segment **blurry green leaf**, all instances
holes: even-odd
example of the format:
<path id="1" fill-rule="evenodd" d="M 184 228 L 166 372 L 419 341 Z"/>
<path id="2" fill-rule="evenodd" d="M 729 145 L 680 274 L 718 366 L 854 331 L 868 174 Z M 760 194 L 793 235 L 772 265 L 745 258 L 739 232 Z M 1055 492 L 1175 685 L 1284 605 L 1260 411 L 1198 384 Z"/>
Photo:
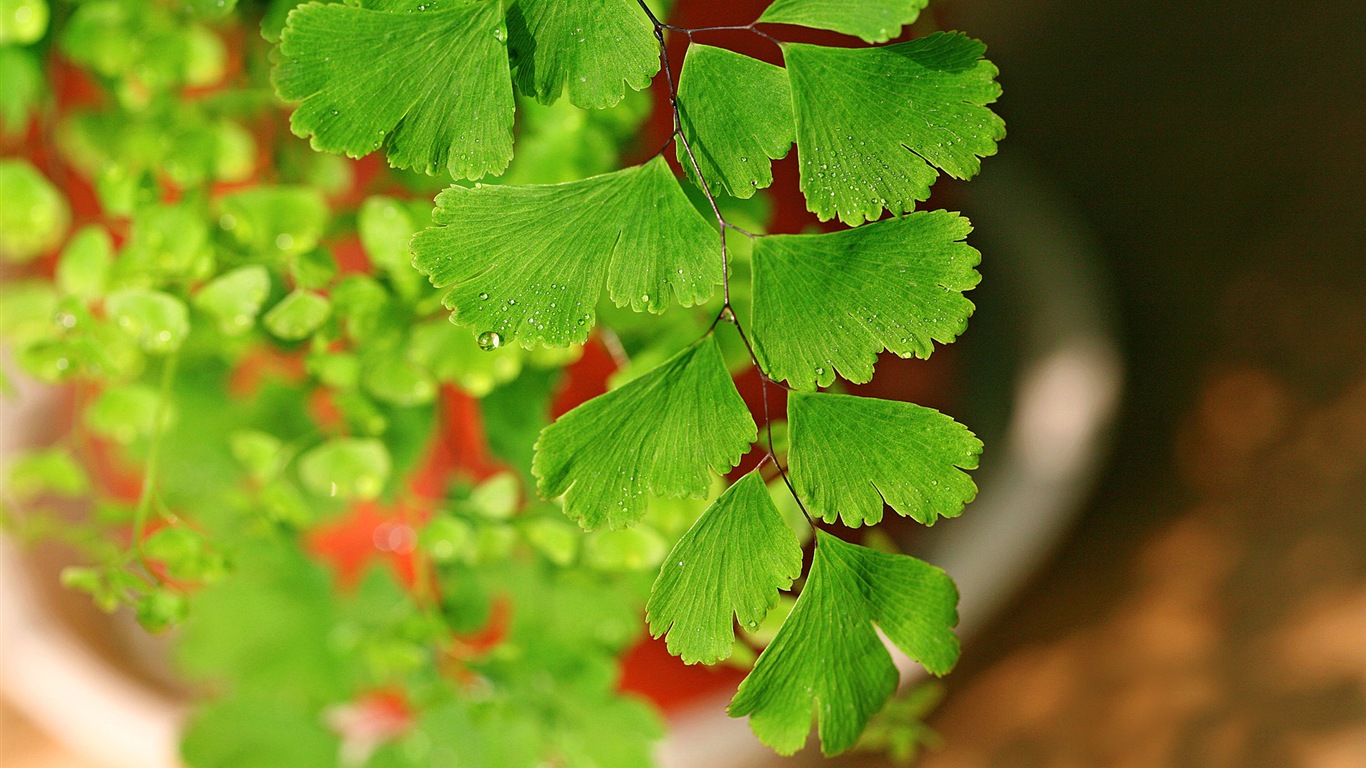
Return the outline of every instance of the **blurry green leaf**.
<path id="1" fill-rule="evenodd" d="M 256 187 L 226 196 L 220 202 L 219 227 L 230 234 L 234 240 L 251 253 L 264 256 L 282 255 L 287 257 L 311 251 L 318 245 L 327 224 L 329 210 L 321 192 L 313 188 L 298 186 Z"/>
<path id="2" fill-rule="evenodd" d="M 157 205 L 140 207 L 134 215 L 131 235 L 115 264 L 115 271 L 121 282 L 142 285 L 207 277 L 213 266 L 213 254 L 208 238 L 208 229 L 201 213 L 190 205 Z"/>
<path id="3" fill-rule="evenodd" d="M 361 382 L 365 390 L 378 400 L 400 406 L 408 407 L 433 402 L 438 391 L 437 382 L 427 370 L 397 355 L 390 355 L 375 358 L 362 367 Z"/>
<path id="4" fill-rule="evenodd" d="M 48 494 L 76 498 L 89 490 L 89 480 L 84 470 L 66 449 L 55 447 L 24 453 L 10 460 L 6 475 L 5 490 L 11 497 L 22 501 Z"/>
<path id="5" fill-rule="evenodd" d="M 678 98 L 683 130 L 703 175 L 713 192 L 723 192 L 738 198 L 750 198 L 756 190 L 772 184 L 771 160 L 785 157 L 796 137 L 788 77 L 782 68 L 720 48 L 693 43 L 688 48 L 678 87 Z M 680 141 L 675 154 L 690 179 L 697 179 L 686 151 Z"/>
<path id="6" fill-rule="evenodd" d="M 264 326 L 275 336 L 286 341 L 296 341 L 306 338 L 319 328 L 328 318 L 331 312 L 331 304 L 327 298 L 319 294 L 304 290 L 295 290 L 286 296 L 266 313 L 263 319 Z"/>
<path id="7" fill-rule="evenodd" d="M 330 251 L 324 248 L 315 248 L 294 254 L 289 258 L 289 274 L 297 288 L 309 290 L 322 290 L 330 284 L 338 273 L 338 266 Z"/>
<path id="8" fill-rule="evenodd" d="M 561 518 L 553 517 L 535 517 L 520 521 L 519 530 L 528 543 L 537 551 L 557 566 L 566 567 L 573 563 L 578 554 L 580 544 L 583 539 L 582 533 L 577 527 Z"/>
<path id="9" fill-rule="evenodd" d="M 33 279 L 0 282 L 0 336 L 18 345 L 23 345 L 54 335 L 55 329 L 53 319 L 58 307 L 58 295 L 49 281 Z"/>
<path id="10" fill-rule="evenodd" d="M 682 658 L 685 663 L 713 664 L 729 656 L 735 641 L 734 622 L 754 630 L 778 601 L 779 591 L 789 589 L 802 570 L 802 549 L 770 499 L 760 473 L 751 471 L 729 488 L 673 547 L 658 574 L 646 611 L 652 636 L 667 635 L 669 652 Z"/>
<path id="11" fill-rule="evenodd" d="M 193 298 L 194 305 L 217 320 L 221 333 L 232 336 L 244 333 L 252 327 L 269 294 L 270 288 L 270 278 L 268 270 L 259 264 L 250 264 L 224 273 L 202 287 Z"/>
<path id="12" fill-rule="evenodd" d="M 487 393 L 480 402 L 480 411 L 491 452 L 516 468 L 529 485 L 535 482 L 530 474 L 535 443 L 541 431 L 550 421 L 550 399 L 560 378 L 558 370 L 527 368 L 509 382 Z"/>
<path id="13" fill-rule="evenodd" d="M 382 285 L 372 278 L 364 275 L 348 275 L 335 286 L 330 294 L 336 314 L 342 320 L 345 331 L 350 338 L 358 342 L 371 342 L 383 324 L 395 314 L 390 304 L 390 294 Z"/>
<path id="14" fill-rule="evenodd" d="M 483 517 L 498 520 L 508 519 L 517 511 L 521 497 L 520 484 L 515 475 L 509 472 L 500 472 L 476 486 L 470 495 L 468 502 L 471 508 Z"/>
<path id="15" fill-rule="evenodd" d="M 877 356 L 884 348 L 902 357 L 928 358 L 936 342 L 950 344 L 963 330 L 975 306 L 962 293 L 977 285 L 980 253 L 962 241 L 971 229 L 966 218 L 943 211 L 917 213 L 828 234 L 764 236 L 756 239 L 753 257 L 754 278 L 753 342 L 766 373 L 803 391 L 832 385 L 837 373 L 853 383 L 871 381 Z"/>
<path id="16" fill-rule="evenodd" d="M 311 704 L 282 689 L 272 691 L 267 689 L 236 693 L 203 705 L 191 716 L 182 739 L 181 754 L 187 765 L 193 768 L 280 768 L 285 765 L 303 768 L 331 768 L 337 765 L 337 756 L 341 750 L 340 736 L 326 725 L 318 702 Z"/>
<path id="17" fill-rule="evenodd" d="M 377 269 L 393 271 L 410 269 L 411 257 L 408 250 L 408 242 L 418 228 L 405 206 L 392 198 L 373 196 L 363 202 L 357 214 L 357 231 L 369 260 Z"/>
<path id="18" fill-rule="evenodd" d="M 610 571 L 643 571 L 658 567 L 668 552 L 668 544 L 659 533 L 645 525 L 638 525 L 629 529 L 597 531 L 586 536 L 584 541 L 583 562 L 595 568 Z"/>
<path id="19" fill-rule="evenodd" d="M 223 18 L 233 13 L 237 4 L 237 0 L 182 0 L 185 8 L 198 18 L 213 19 Z"/>
<path id="20" fill-rule="evenodd" d="M 101 295 L 106 288 L 113 259 L 114 243 L 107 230 L 95 225 L 89 225 L 81 229 L 72 236 L 63 250 L 56 268 L 55 282 L 62 292 L 88 299 Z"/>
<path id="21" fill-rule="evenodd" d="M 948 672 L 958 659 L 959 645 L 951 629 L 957 622 L 957 590 L 944 572 L 912 557 L 882 554 L 843 541 L 817 530 L 817 546 L 810 573 L 793 611 L 739 688 L 728 710 L 733 717 L 749 716 L 751 728 L 759 738 L 782 755 L 791 754 L 804 745 L 815 708 L 823 753 L 833 755 L 851 748 L 872 715 L 878 711 L 897 688 L 898 670 L 874 628 L 874 623 L 902 651 L 936 675 Z"/>
<path id="22" fill-rule="evenodd" d="M 214 136 L 216 149 L 213 170 L 215 177 L 224 182 L 238 182 L 248 180 L 255 169 L 257 160 L 257 149 L 254 137 L 249 130 L 240 124 L 229 120 L 224 120 L 216 123 Z"/>
<path id="23" fill-rule="evenodd" d="M 474 530 L 467 521 L 444 515 L 433 518 L 423 529 L 419 536 L 419 542 L 425 551 L 437 562 L 444 563 L 456 561 L 469 562 L 473 561 Z"/>
<path id="24" fill-rule="evenodd" d="M 46 32 L 49 19 L 49 8 L 46 0 L 0 0 L 0 45 L 16 44 L 25 45 L 35 42 L 42 38 Z"/>
<path id="25" fill-rule="evenodd" d="M 674 301 L 688 307 L 705 301 L 722 279 L 714 232 L 687 199 L 662 156 L 645 164 L 565 184 L 518 187 L 498 186 L 452 187 L 438 195 L 433 226 L 413 237 L 414 264 L 438 287 L 451 289 L 444 299 L 456 322 L 499 337 L 504 345 L 515 340 L 529 348 L 539 341 L 551 347 L 585 342 L 593 325 L 595 308 L 605 283 L 608 294 L 616 305 L 659 313 Z"/>
<path id="26" fill-rule="evenodd" d="M 0 207 L 0 261 L 27 262 L 47 252 L 58 245 L 65 234 L 70 221 L 70 210 L 66 201 L 57 189 L 37 170 L 25 160 L 0 159 L 0 200 L 5 201 Z"/>
<path id="27" fill-rule="evenodd" d="M 176 351 L 190 332 L 188 309 L 183 301 L 167 293 L 136 288 L 130 288 L 113 292 L 108 296 L 105 306 L 107 314 L 118 328 L 137 342 L 144 351 L 153 354 L 166 354 Z"/>
<path id="28" fill-rule="evenodd" d="M 547 498 L 564 494 L 565 514 L 586 529 L 627 527 L 639 519 L 646 509 L 645 494 L 674 497 L 706 495 L 710 484 L 709 469 L 723 472 L 733 467 L 757 436 L 755 424 L 726 371 L 714 338 L 710 334 L 649 373 L 613 391 L 578 406 L 545 429 L 539 439 L 533 465 L 540 493 Z"/>
<path id="29" fill-rule="evenodd" d="M 835 31 L 859 37 L 870 43 L 880 43 L 900 35 L 902 26 L 913 23 L 929 0 L 815 0 L 774 0 L 760 17 L 759 22 L 790 24 Z"/>
<path id="30" fill-rule="evenodd" d="M 223 79 L 226 71 L 228 56 L 225 44 L 216 34 L 202 26 L 197 24 L 186 27 L 184 32 L 186 49 L 184 79 L 188 86 L 205 87 L 215 85 Z M 211 4 L 219 0 L 206 0 Z"/>
<path id="31" fill-rule="evenodd" d="M 348 499 L 373 499 L 380 494 L 389 478 L 391 463 L 389 452 L 379 440 L 368 438 L 334 438 L 308 451 L 301 456 L 298 463 L 299 475 L 305 487 L 315 495 Z"/>
<path id="32" fill-rule="evenodd" d="M 234 457 L 253 478 L 262 482 L 271 480 L 277 476 L 281 468 L 283 456 L 283 445 L 280 439 L 267 433 L 255 430 L 237 430 L 228 435 L 229 446 Z"/>
<path id="33" fill-rule="evenodd" d="M 593 3 L 566 3 L 555 0 L 513 0 L 507 5 L 507 45 L 515 70 L 514 78 L 520 90 L 548 104 L 558 99 L 567 86 L 569 100 L 577 107 L 598 109 L 613 106 L 623 99 L 626 84 L 637 91 L 647 87 L 660 66 L 659 51 L 650 21 L 633 0 L 605 0 Z"/>
<path id="34" fill-rule="evenodd" d="M 47 89 L 43 72 L 35 56 L 29 50 L 0 44 L 0 72 L 3 72 L 5 87 L 0 90 L 0 136 L 16 136 L 22 134 L 28 125 L 30 115 L 38 109 L 39 103 Z"/>
<path id="35" fill-rule="evenodd" d="M 124 445 L 150 437 L 155 431 L 161 399 L 157 391 L 149 386 L 140 383 L 105 388 L 84 412 L 85 425 L 97 434 Z M 171 417 L 168 412 L 168 422 Z"/>
<path id="36" fill-rule="evenodd" d="M 924 747 L 934 748 L 940 744 L 941 738 L 924 722 L 945 696 L 944 684 L 931 680 L 907 688 L 895 695 L 882 710 L 872 718 L 854 748 L 858 752 L 882 753 L 896 766 L 911 766 Z"/>
<path id="37" fill-rule="evenodd" d="M 185 596 L 169 589 L 156 589 L 137 598 L 134 602 L 135 613 L 138 623 L 150 633 L 159 633 L 182 622 L 189 613 L 189 602 Z"/>
<path id="38" fill-rule="evenodd" d="M 791 83 L 796 121 L 802 188 L 808 207 L 823 221 L 836 216 L 849 226 L 879 218 L 884 209 L 896 214 L 912 211 L 917 201 L 926 199 L 940 169 L 957 179 L 971 178 L 980 169 L 980 157 L 994 154 L 1005 133 L 1004 122 L 986 107 L 1000 96 L 995 66 L 982 58 L 986 46 L 959 33 L 938 33 L 910 42 L 871 48 L 845 49 L 784 42 L 783 51 Z"/>
<path id="39" fill-rule="evenodd" d="M 144 556 L 165 566 L 169 576 L 175 580 L 210 582 L 218 580 L 226 574 L 227 568 L 223 555 L 215 550 L 200 532 L 181 526 L 168 526 L 157 530 L 145 539 L 142 545 Z"/>
<path id="40" fill-rule="evenodd" d="M 400 8 L 307 4 L 290 13 L 282 34 L 273 82 L 281 98 L 299 104 L 290 120 L 292 130 L 320 150 L 359 158 L 385 146 L 389 164 L 434 174 L 443 169 L 455 178 L 478 178 L 503 171 L 512 155 L 513 102 L 500 3 L 488 1 Z"/>

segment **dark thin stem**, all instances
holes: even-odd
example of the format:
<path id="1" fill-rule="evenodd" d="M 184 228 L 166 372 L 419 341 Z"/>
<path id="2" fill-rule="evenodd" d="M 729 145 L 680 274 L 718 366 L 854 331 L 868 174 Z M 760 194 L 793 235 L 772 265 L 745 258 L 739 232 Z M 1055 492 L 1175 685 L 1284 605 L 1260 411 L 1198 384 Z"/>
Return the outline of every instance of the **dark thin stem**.
<path id="1" fill-rule="evenodd" d="M 659 25 L 666 29 L 684 33 L 691 39 L 694 33 L 718 31 L 745 31 L 750 32 L 768 40 L 776 45 L 782 45 L 781 41 L 756 27 L 757 21 L 746 25 L 726 25 L 689 28 L 665 24 Z"/>
<path id="2" fill-rule="evenodd" d="M 750 25 L 708 27 L 692 29 L 665 24 L 658 19 L 643 0 L 636 0 L 650 20 L 659 46 L 662 67 L 668 87 L 668 96 L 673 119 L 673 137 L 684 150 L 693 173 L 709 204 L 717 222 L 720 239 L 723 281 L 723 306 L 708 328 L 709 335 L 722 320 L 733 325 L 745 347 L 751 362 L 760 374 L 761 394 L 767 446 L 765 460 L 771 459 L 808 522 L 815 531 L 816 523 L 805 507 L 788 475 L 786 470 L 778 460 L 775 452 L 767 388 L 772 384 L 782 385 L 768 376 L 761 365 L 753 347 L 731 303 L 729 280 L 729 257 L 725 230 L 732 229 L 754 240 L 757 235 L 726 221 L 704 176 L 689 141 L 683 131 L 676 84 L 673 77 L 664 32 L 668 30 L 683 32 L 691 41 L 693 32 L 723 30 L 747 30 L 777 43 L 776 39 Z"/>

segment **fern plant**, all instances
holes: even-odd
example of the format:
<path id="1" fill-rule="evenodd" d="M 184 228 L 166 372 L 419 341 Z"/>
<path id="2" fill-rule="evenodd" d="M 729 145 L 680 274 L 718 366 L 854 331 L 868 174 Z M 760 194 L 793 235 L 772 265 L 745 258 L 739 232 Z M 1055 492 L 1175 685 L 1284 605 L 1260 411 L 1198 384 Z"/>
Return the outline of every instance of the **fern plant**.
<path id="1" fill-rule="evenodd" d="M 91 561 L 64 576 L 109 610 L 130 604 L 149 629 L 177 625 L 180 667 L 213 693 L 189 726 L 183 753 L 191 766 L 336 765 L 632 766 L 648 762 L 656 716 L 616 690 L 615 660 L 644 624 L 687 664 L 747 663 L 756 638 L 771 635 L 728 708 L 778 753 L 797 751 L 815 723 L 827 755 L 849 750 L 898 686 L 898 672 L 878 632 L 935 675 L 958 660 L 956 589 L 946 573 L 920 560 L 845 541 L 844 530 L 879 524 L 886 508 L 927 526 L 958 515 L 972 496 L 980 441 L 950 417 L 919 405 L 843 394 L 841 382 L 869 382 L 880 353 L 923 358 L 964 331 L 979 256 L 958 213 L 916 210 L 940 174 L 969 179 L 1005 132 L 989 106 L 1000 94 L 982 44 L 955 32 L 884 45 L 920 15 L 925 0 L 776 0 L 750 25 L 680 28 L 644 0 L 369 0 L 324 4 L 93 0 L 57 8 L 58 33 L 7 33 L 0 55 L 23 65 L 5 76 L 41 82 L 39 55 L 85 68 L 103 94 L 86 106 L 15 86 L 0 113 L 28 156 L 92 179 L 98 204 L 69 237 L 70 209 L 42 172 L 23 159 L 0 165 L 6 194 L 20 190 L 26 217 L 0 229 L 8 258 L 24 262 L 60 247 L 51 274 L 7 284 L 5 334 L 28 374 L 76 383 L 89 404 L 63 445 L 29 455 L 10 468 L 8 523 L 23 537 L 63 536 Z M 401 566 L 338 577 L 314 562 L 340 515 L 382 518 L 374 543 Z M 794 145 L 806 205 L 827 226 L 813 234 L 765 235 L 755 204 Z M 597 342 L 623 362 L 612 389 L 547 420 L 561 369 Z M 673 128 L 668 142 L 641 163 L 615 167 L 647 112 L 644 88 L 662 77 Z M 481 456 L 449 457 L 442 433 L 478 397 L 493 452 L 512 472 Z M 777 47 L 782 67 L 703 42 L 722 30 L 750 32 Z M 44 510 L 63 495 L 95 496 L 100 512 L 77 527 Z M 343 722 L 397 700 L 393 728 L 361 739 Z M 783 41 L 792 26 L 834 31 L 875 45 L 835 47 Z M 315 153 L 277 131 L 266 78 Z M 761 384 L 754 414 L 733 378 L 752 367 Z M 688 40 L 676 79 L 667 38 Z M 392 170 L 340 162 L 379 153 Z M 374 175 L 368 188 L 347 180 L 357 166 Z M 56 136 L 61 166 L 41 145 Z M 752 450 L 758 466 L 733 477 Z"/>

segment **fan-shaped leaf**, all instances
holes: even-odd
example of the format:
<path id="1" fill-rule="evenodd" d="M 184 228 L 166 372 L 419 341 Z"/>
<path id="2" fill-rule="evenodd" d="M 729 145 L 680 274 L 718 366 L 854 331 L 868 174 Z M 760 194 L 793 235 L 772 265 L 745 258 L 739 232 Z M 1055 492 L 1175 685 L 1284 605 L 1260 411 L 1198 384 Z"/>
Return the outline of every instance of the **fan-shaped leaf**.
<path id="1" fill-rule="evenodd" d="M 686 197 L 662 156 L 646 164 L 569 183 L 551 185 L 450 187 L 436 198 L 435 226 L 418 233 L 413 240 L 414 264 L 438 287 L 452 287 L 445 300 L 456 322 L 472 326 L 478 334 L 496 334 L 501 344 L 516 339 L 529 348 L 537 341 L 556 347 L 585 341 L 594 322 L 595 307 L 604 285 L 615 304 L 658 313 L 674 301 L 686 307 L 706 301 L 722 278 L 716 235 Z"/>
<path id="2" fill-rule="evenodd" d="M 564 512 L 588 531 L 605 525 L 613 530 L 633 524 L 645 512 L 645 492 L 667 497 L 704 497 L 710 485 L 708 468 L 723 472 L 733 467 L 757 436 L 757 428 L 728 374 L 714 336 L 708 335 L 650 372 L 613 391 L 582 404 L 546 428 L 539 438 L 532 467 L 542 496 L 565 495 Z"/>
<path id="3" fill-rule="evenodd" d="M 962 180 L 977 174 L 981 158 L 996 153 L 996 141 L 1004 137 L 1004 122 L 984 106 L 999 98 L 995 66 L 981 58 L 986 46 L 958 33 L 938 33 L 915 41 L 876 48 L 849 49 L 785 43 L 783 49 L 792 87 L 802 188 L 809 208 L 824 221 L 836 216 L 850 226 L 878 218 L 884 209 L 900 214 L 912 210 L 916 202 L 927 198 L 938 169 Z"/>
<path id="4" fill-rule="evenodd" d="M 871 380 L 877 356 L 884 348 L 904 357 L 928 358 L 935 342 L 950 343 L 962 332 L 975 306 L 961 293 L 977 285 L 980 254 L 963 241 L 971 228 L 966 218 L 943 211 L 915 213 L 849 230 L 824 234 L 757 237 L 754 249 L 754 340 L 766 373 L 804 391 L 833 384 L 836 373 L 857 384 Z"/>
<path id="5" fill-rule="evenodd" d="M 391 3 L 392 9 L 335 4 L 306 3 L 290 13 L 280 39 L 280 60 L 274 72 L 275 88 L 284 100 L 300 102 L 290 121 L 292 130 L 321 150 L 359 158 L 385 146 L 390 165 L 433 173 L 445 169 L 454 178 L 475 179 L 504 171 L 512 155 L 513 98 L 499 1 L 481 0 L 476 2 L 407 4 Z"/>
<path id="6" fill-rule="evenodd" d="M 659 51 L 651 23 L 634 0 L 602 0 L 572 3 L 561 0 L 513 0 L 507 7 L 508 47 L 515 69 L 514 76 L 520 90 L 547 104 L 556 101 L 567 87 L 570 102 L 582 108 L 612 107 L 624 97 L 626 84 L 637 91 L 647 87 L 660 66 Z"/>
<path id="7" fill-rule="evenodd" d="M 688 49 L 677 88 L 682 128 L 703 176 L 715 191 L 722 191 L 739 198 L 750 198 L 756 189 L 768 187 L 772 182 L 771 159 L 785 158 L 795 138 L 790 88 L 783 68 L 720 48 L 693 43 Z M 679 162 L 695 182 L 695 173 L 680 141 L 677 151 Z"/>
<path id="8" fill-rule="evenodd" d="M 960 647 L 950 628 L 957 624 L 957 590 L 944 572 L 912 557 L 882 553 L 842 541 L 818 530 L 816 552 L 808 579 L 794 608 L 732 700 L 728 713 L 734 717 L 749 716 L 751 728 L 760 739 L 783 755 L 802 748 L 811 725 L 812 709 L 816 710 L 823 753 L 832 755 L 852 747 L 866 724 L 896 689 L 899 673 L 873 627 L 875 623 L 897 647 L 934 674 L 943 675 L 955 665 Z"/>
<path id="9" fill-rule="evenodd" d="M 930 526 L 940 517 L 955 517 L 976 494 L 976 486 L 964 470 L 976 469 L 982 444 L 967 428 L 935 410 L 903 402 L 835 394 L 794 392 L 789 396 L 790 478 L 809 511 L 830 523 L 838 518 L 846 525 L 876 524 L 882 519 L 884 501 L 897 512 Z"/>
<path id="10" fill-rule="evenodd" d="M 667 633 L 668 650 L 688 663 L 712 664 L 729 656 L 734 644 L 734 621 L 752 629 L 758 626 L 778 600 L 778 590 L 787 589 L 802 571 L 802 551 L 796 537 L 774 505 L 759 472 L 750 472 L 725 491 L 681 538 L 664 561 L 647 606 L 647 619 L 654 637 Z"/>

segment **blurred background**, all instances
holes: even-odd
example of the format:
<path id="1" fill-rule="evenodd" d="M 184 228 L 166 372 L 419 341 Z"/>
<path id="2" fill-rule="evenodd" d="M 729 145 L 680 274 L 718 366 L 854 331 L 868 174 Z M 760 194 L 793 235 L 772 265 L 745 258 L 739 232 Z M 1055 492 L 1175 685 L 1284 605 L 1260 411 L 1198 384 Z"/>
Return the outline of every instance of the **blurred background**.
<path id="1" fill-rule="evenodd" d="M 1001 149 L 1045 171 L 1088 226 L 1111 276 L 1129 374 L 1108 468 L 1064 544 L 995 621 L 976 632 L 932 722 L 944 744 L 922 760 L 926 767 L 1138 766 L 1358 768 L 1366 764 L 1366 202 L 1365 4 L 1357 0 L 1306 0 L 1296 3 L 1052 0 L 954 0 L 940 19 L 988 42 L 1007 94 L 998 106 L 1011 131 Z M 0 703 L 0 763 L 8 768 L 80 767 Z"/>

